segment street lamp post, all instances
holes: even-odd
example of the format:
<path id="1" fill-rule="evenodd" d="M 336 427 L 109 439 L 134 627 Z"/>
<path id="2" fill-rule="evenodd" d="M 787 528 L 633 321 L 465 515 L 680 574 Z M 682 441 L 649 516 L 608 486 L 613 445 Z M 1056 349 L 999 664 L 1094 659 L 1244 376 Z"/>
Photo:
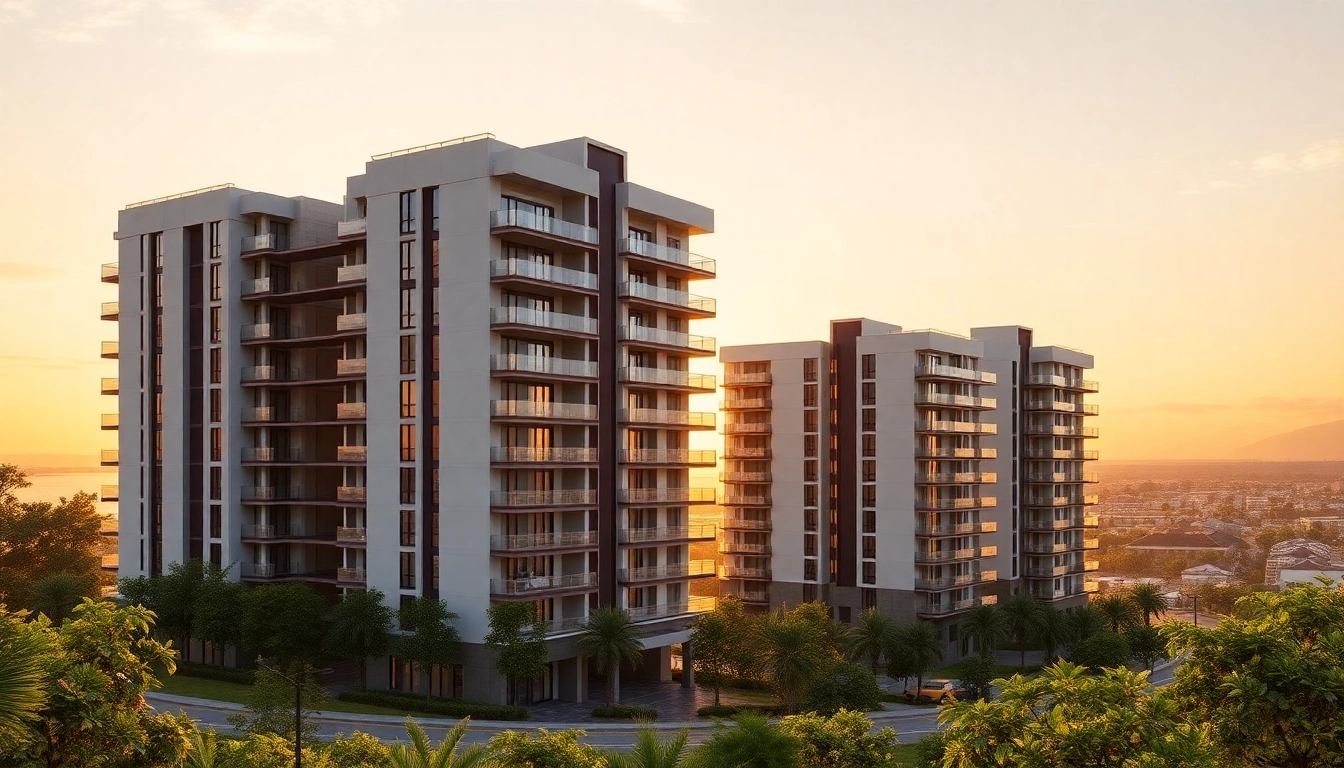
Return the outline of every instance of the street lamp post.
<path id="1" fill-rule="evenodd" d="M 306 686 L 310 667 L 306 661 L 298 665 L 297 672 L 294 676 L 281 672 L 277 667 L 262 665 L 268 670 L 287 682 L 294 687 L 295 694 L 294 701 L 295 751 L 295 768 L 302 768 L 302 732 L 302 694 Z"/>

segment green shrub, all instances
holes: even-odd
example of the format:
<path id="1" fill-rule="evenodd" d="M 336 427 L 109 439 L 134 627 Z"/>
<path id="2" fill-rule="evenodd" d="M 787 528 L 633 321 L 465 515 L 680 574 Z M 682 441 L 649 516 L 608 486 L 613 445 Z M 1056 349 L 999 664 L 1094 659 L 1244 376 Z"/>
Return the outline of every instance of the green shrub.
<path id="1" fill-rule="evenodd" d="M 592 709 L 592 716 L 602 718 L 636 720 L 654 720 L 657 716 L 656 709 L 646 706 L 617 704 L 609 706 L 600 706 Z"/>
<path id="2" fill-rule="evenodd" d="M 768 716 L 777 716 L 782 714 L 782 708 L 778 706 L 766 705 L 728 705 L 711 705 L 702 707 L 697 710 L 697 715 L 701 717 L 730 718 L 745 712 L 757 713 Z"/>
<path id="3" fill-rule="evenodd" d="M 852 662 L 838 660 L 821 669 L 808 683 L 803 694 L 801 710 L 805 712 L 815 712 L 825 715 L 832 715 L 842 709 L 861 712 L 881 709 L 881 693 L 873 673 L 865 666 Z"/>
<path id="4" fill-rule="evenodd" d="M 529 716 L 524 707 L 489 704 L 456 699 L 428 698 L 415 694 L 392 691 L 347 691 L 338 696 L 338 700 L 444 716 L 454 718 L 471 717 L 486 720 L 499 720 L 516 721 L 527 720 Z"/>
<path id="5" fill-rule="evenodd" d="M 945 748 L 945 736 L 943 732 L 934 732 L 918 740 L 915 745 L 916 749 L 918 768 L 936 768 L 942 764 Z"/>
<path id="6" fill-rule="evenodd" d="M 239 669 L 198 663 L 180 662 L 176 665 L 176 675 L 227 682 L 245 685 L 253 685 L 256 671 L 248 669 Z"/>
<path id="7" fill-rule="evenodd" d="M 880 701 L 884 702 L 899 703 L 904 703 L 908 701 L 906 697 L 901 693 L 889 692 L 884 691 L 880 693 Z"/>

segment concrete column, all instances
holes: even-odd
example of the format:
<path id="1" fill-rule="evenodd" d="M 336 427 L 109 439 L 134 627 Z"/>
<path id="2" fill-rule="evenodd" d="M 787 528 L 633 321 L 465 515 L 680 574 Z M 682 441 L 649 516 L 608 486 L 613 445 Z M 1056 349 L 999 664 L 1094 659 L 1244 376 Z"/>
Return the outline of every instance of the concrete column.
<path id="1" fill-rule="evenodd" d="M 682 660 L 683 666 L 681 684 L 683 688 L 694 688 L 695 684 L 694 679 L 694 671 L 693 666 L 694 662 L 692 644 L 691 640 L 687 640 L 682 642 Z"/>
<path id="2" fill-rule="evenodd" d="M 657 682 L 670 682 L 672 679 L 672 671 L 671 667 L 672 649 L 670 645 L 657 649 L 657 667 L 658 671 Z"/>

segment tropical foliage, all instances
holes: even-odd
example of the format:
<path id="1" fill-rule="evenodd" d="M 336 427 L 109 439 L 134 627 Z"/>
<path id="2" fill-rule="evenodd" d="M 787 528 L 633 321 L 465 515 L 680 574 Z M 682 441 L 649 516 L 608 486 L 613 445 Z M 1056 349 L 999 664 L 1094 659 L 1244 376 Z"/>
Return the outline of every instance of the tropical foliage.
<path id="1" fill-rule="evenodd" d="M 578 636 L 576 647 L 605 678 L 606 706 L 613 706 L 618 700 L 619 693 L 617 680 L 621 666 L 637 667 L 643 660 L 643 644 L 631 623 L 627 611 L 615 608 L 597 608 L 590 613 L 587 624 Z"/>
<path id="2" fill-rule="evenodd" d="M 20 502 L 13 492 L 31 485 L 23 471 L 11 464 L 0 464 L 0 601 L 15 609 L 67 612 L 84 597 L 98 597 L 101 580 L 101 518 L 97 511 L 97 496 L 82 492 L 54 502 Z M 57 585 L 46 580 L 62 575 L 69 579 L 59 583 L 61 598 L 54 600 Z M 46 602 L 39 606 L 33 602 L 39 597 Z M 66 597 L 72 592 L 77 593 L 77 600 Z M 41 586 L 46 593 L 38 595 Z"/>

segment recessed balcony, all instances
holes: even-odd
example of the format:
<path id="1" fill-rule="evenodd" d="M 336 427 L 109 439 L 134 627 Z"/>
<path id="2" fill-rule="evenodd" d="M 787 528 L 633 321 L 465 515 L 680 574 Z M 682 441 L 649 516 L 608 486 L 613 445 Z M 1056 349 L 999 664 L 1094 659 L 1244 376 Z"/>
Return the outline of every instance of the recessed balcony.
<path id="1" fill-rule="evenodd" d="M 641 408 L 630 408 L 619 411 L 619 420 L 624 423 L 678 427 L 687 427 L 693 429 L 714 429 L 717 419 L 715 412 L 704 412 Z"/>
<path id="2" fill-rule="evenodd" d="M 492 232 L 496 234 L 503 231 L 514 231 L 542 235 L 546 239 L 557 239 L 587 246 L 595 246 L 598 242 L 598 230 L 592 227 L 525 210 L 513 209 L 491 211 L 490 224 Z"/>
<path id="3" fill-rule="evenodd" d="M 915 452 L 916 458 L 929 459 L 993 459 L 997 457 L 997 450 L 993 448 L 953 448 L 918 446 Z"/>
<path id="4" fill-rule="evenodd" d="M 719 543 L 718 550 L 720 553 L 729 554 L 763 556 L 771 555 L 772 549 L 770 544 L 758 543 L 750 543 L 730 540 L 726 540 Z"/>
<path id="5" fill-rule="evenodd" d="M 101 282 L 112 284 L 119 284 L 119 264 L 115 262 L 101 264 Z"/>
<path id="6" fill-rule="evenodd" d="M 364 376 L 367 372 L 367 359 L 363 358 L 352 358 L 350 359 L 338 359 L 336 362 L 336 376 Z"/>
<path id="7" fill-rule="evenodd" d="M 916 563 L 938 563 L 953 562 L 994 556 L 998 553 L 996 545 L 970 548 L 935 550 L 916 550 L 914 557 Z"/>
<path id="8" fill-rule="evenodd" d="M 992 409 L 997 407 L 997 399 L 942 393 L 933 393 L 920 391 L 915 396 L 915 403 L 920 405 L 941 406 L 971 409 Z"/>
<path id="9" fill-rule="evenodd" d="M 716 313 L 716 300 L 682 291 L 631 280 L 618 284 L 618 295 L 636 301 L 676 308 L 690 314 L 705 317 L 713 317 Z"/>
<path id="10" fill-rule="evenodd" d="M 1094 428 L 1027 423 L 1025 431 L 1027 435 L 1041 435 L 1071 437 L 1094 438 L 1098 437 L 1098 429 Z"/>
<path id="11" fill-rule="evenodd" d="M 339 332 L 356 331 L 362 331 L 367 329 L 367 313 L 352 313 L 350 314 L 341 314 L 336 317 L 336 330 Z"/>
<path id="12" fill-rule="evenodd" d="M 526 400 L 491 400 L 491 417 L 501 419 L 573 421 L 595 421 L 598 417 L 598 406 L 594 404 L 556 402 L 541 402 Z"/>
<path id="13" fill-rule="evenodd" d="M 1032 386 L 1046 386 L 1089 393 L 1099 392 L 1099 383 L 1095 381 L 1078 378 L 1041 374 L 1032 374 L 1027 377 L 1027 385 Z"/>
<path id="14" fill-rule="evenodd" d="M 921 616 L 944 616 L 968 610 L 981 605 L 992 605 L 997 603 L 997 597 L 992 594 L 973 598 L 954 601 L 938 602 L 931 602 L 917 608 L 917 614 Z"/>
<path id="15" fill-rule="evenodd" d="M 641 622 L 696 615 L 714 610 L 716 603 L 716 598 L 700 596 L 676 602 L 627 608 L 627 613 L 631 622 Z"/>
<path id="16" fill-rule="evenodd" d="M 625 504 L 670 504 L 713 503 L 715 499 L 715 488 L 626 488 L 618 489 L 618 500 Z"/>
<path id="17" fill-rule="evenodd" d="M 298 501 L 308 499 L 316 495 L 306 492 L 301 486 L 246 486 L 241 489 L 241 496 L 244 501 Z"/>
<path id="18" fill-rule="evenodd" d="M 1029 471 L 1026 475 L 1026 482 L 1034 484 L 1062 484 L 1095 483 L 1099 482 L 1099 474 L 1092 472 L 1045 472 Z"/>
<path id="19" fill-rule="evenodd" d="M 740 484 L 744 483 L 753 484 L 770 483 L 772 475 L 770 471 L 759 471 L 747 472 L 739 471 L 735 472 L 731 471 L 727 471 L 719 473 L 719 481 L 723 483 L 729 483 Z"/>
<path id="20" fill-rule="evenodd" d="M 491 536 L 491 550 L 498 552 L 518 552 L 548 550 L 582 550 L 598 546 L 598 531 L 584 531 L 569 531 L 523 534 L 497 534 Z"/>
<path id="21" fill-rule="evenodd" d="M 363 236 L 367 233 L 367 218 L 360 218 L 358 219 L 339 221 L 337 223 L 337 238 L 351 238 Z"/>
<path id="22" fill-rule="evenodd" d="M 265 524 L 243 524 L 240 531 L 242 539 L 259 539 L 264 540 L 294 538 L 304 538 L 308 535 L 302 525 L 294 524 L 285 525 Z"/>
<path id="23" fill-rule="evenodd" d="M 772 408 L 772 400 L 768 398 L 732 398 L 721 401 L 721 410 L 768 410 Z"/>
<path id="24" fill-rule="evenodd" d="M 916 422 L 916 431 L 924 433 L 989 434 L 997 434 L 997 424 L 987 423 L 946 420 L 924 420 Z"/>
<path id="25" fill-rule="evenodd" d="M 598 459 L 597 447 L 559 447 L 543 448 L 491 446 L 491 463 L 506 464 L 510 463 L 531 464 L 581 464 L 596 463 Z"/>
<path id="26" fill-rule="evenodd" d="M 336 459 L 340 462 L 367 462 L 368 450 L 367 446 L 359 445 L 343 445 L 336 448 Z"/>
<path id="27" fill-rule="evenodd" d="M 760 567 L 747 567 L 721 566 L 719 569 L 719 578 L 729 579 L 770 580 L 772 577 L 772 572 L 770 568 Z"/>
<path id="28" fill-rule="evenodd" d="M 336 269 L 336 281 L 337 285 L 367 281 L 368 269 L 368 263 L 341 266 Z"/>
<path id="29" fill-rule="evenodd" d="M 519 508 L 573 506 L 592 506 L 597 504 L 597 491 L 593 489 L 568 489 L 564 490 L 530 490 L 494 491 L 491 495 L 491 506 L 498 508 Z"/>
<path id="30" fill-rule="evenodd" d="M 598 288 L 598 278 L 597 274 L 521 259 L 500 259 L 491 262 L 491 281 L 500 282 L 515 281 L 577 289 L 587 292 L 596 292 Z"/>
<path id="31" fill-rule="evenodd" d="M 282 251 L 288 249 L 288 238 L 278 233 L 269 233 L 242 238 L 242 253 L 257 251 L 270 250 Z"/>
<path id="32" fill-rule="evenodd" d="M 367 529 L 363 527 L 350 527 L 342 526 L 336 528 L 336 540 L 338 544 L 357 544 L 366 543 L 367 539 Z"/>
<path id="33" fill-rule="evenodd" d="M 241 449 L 241 461 L 246 462 L 295 462 L 303 460 L 303 453 L 301 447 L 293 446 L 283 449 L 267 446 L 265 447 L 245 447 Z"/>
<path id="34" fill-rule="evenodd" d="M 962 498 L 917 498 L 915 503 L 916 509 L 933 511 L 946 510 L 962 510 L 992 508 L 997 506 L 997 497 L 964 497 Z"/>
<path id="35" fill-rule="evenodd" d="M 1028 539 L 1022 545 L 1022 551 L 1029 554 L 1040 555 L 1048 555 L 1061 554 L 1069 551 L 1075 548 L 1074 544 L 1050 542 L 1051 541 L 1041 542 L 1035 541 Z"/>
<path id="36" fill-rule="evenodd" d="M 367 416 L 367 403 L 363 402 L 343 402 L 336 404 L 336 408 L 335 415 L 338 420 L 354 420 L 365 419 Z"/>
<path id="37" fill-rule="evenodd" d="M 102 377 L 100 383 L 100 393 L 104 395 L 115 395 L 119 394 L 119 379 L 116 377 Z"/>
<path id="38" fill-rule="evenodd" d="M 749 386 L 768 385 L 772 383 L 772 374 L 769 372 L 754 372 L 752 373 L 727 373 L 724 377 L 724 386 Z"/>
<path id="39" fill-rule="evenodd" d="M 651 543 L 712 540 L 716 537 L 716 527 L 710 523 L 700 525 L 645 527 L 627 528 L 618 530 L 618 541 L 623 544 L 647 544 Z"/>
<path id="40" fill-rule="evenodd" d="M 1041 531 L 1046 532 L 1064 530 L 1083 527 L 1083 520 L 1081 516 L 1059 519 L 1044 517 L 1034 517 L 1028 516 L 1023 518 L 1023 529 L 1027 531 Z"/>
<path id="41" fill-rule="evenodd" d="M 937 473 L 917 472 L 915 479 L 915 483 L 926 484 L 985 484 L 997 482 L 997 473 L 991 472 L 971 472 Z"/>
<path id="42" fill-rule="evenodd" d="M 726 515 L 721 518 L 720 524 L 724 529 L 739 530 L 753 530 L 768 531 L 772 529 L 772 521 L 767 518 L 755 518 L 738 515 Z"/>
<path id="43" fill-rule="evenodd" d="M 1027 410 L 1077 414 L 1088 416 L 1099 415 L 1099 408 L 1096 404 L 1075 403 L 1053 400 L 1034 400 L 1027 403 Z"/>
<path id="44" fill-rule="evenodd" d="M 573 334 L 596 336 L 598 332 L 598 322 L 596 318 L 592 318 L 555 312 L 544 311 L 523 307 L 492 307 L 490 311 L 490 320 L 493 327 L 524 327 Z"/>
<path id="45" fill-rule="evenodd" d="M 100 319 L 107 321 L 119 321 L 119 302 L 113 301 L 111 302 L 102 302 L 100 309 Z"/>
<path id="46" fill-rule="evenodd" d="M 633 383 L 686 389 L 705 392 L 710 392 L 716 390 L 716 376 L 709 374 L 702 374 L 676 370 L 640 367 L 623 367 L 618 370 L 619 380 L 626 383 Z"/>
<path id="47" fill-rule="evenodd" d="M 1066 575 L 1070 572 L 1070 566 L 1066 565 L 1060 565 L 1052 567 L 1029 567 L 1022 570 L 1023 576 L 1027 578 L 1038 578 L 1051 579 Z"/>
<path id="48" fill-rule="evenodd" d="M 101 415 L 101 430 L 117 430 L 119 427 L 119 413 L 106 413 Z"/>
<path id="49" fill-rule="evenodd" d="M 618 581 L 626 583 L 673 581 L 683 579 L 707 577 L 713 577 L 715 569 L 714 560 L 695 560 L 687 562 L 632 568 L 618 569 Z"/>
<path id="50" fill-rule="evenodd" d="M 119 466 L 119 451 L 116 449 L 103 449 L 100 453 L 100 466 Z"/>
<path id="51" fill-rule="evenodd" d="M 112 359 L 114 360 L 119 358 L 119 341 L 102 341 L 101 346 L 100 357 L 104 359 Z"/>
<path id="52" fill-rule="evenodd" d="M 361 584 L 365 584 L 367 580 L 367 569 L 357 568 L 339 567 L 336 572 L 336 580 L 338 583 Z"/>
<path id="53" fill-rule="evenodd" d="M 1030 459 L 1053 460 L 1077 460 L 1090 461 L 1099 459 L 1099 452 L 1095 450 L 1057 450 L 1042 448 L 1028 448 L 1023 453 L 1024 457 Z"/>
<path id="54" fill-rule="evenodd" d="M 767 494 L 726 494 L 720 498 L 720 504 L 727 506 L 742 506 L 765 507 L 771 505 L 771 496 Z"/>
<path id="55" fill-rule="evenodd" d="M 101 485 L 99 497 L 101 502 L 114 502 L 119 500 L 119 485 L 111 484 L 113 485 Z"/>
<path id="56" fill-rule="evenodd" d="M 753 459 L 770 458 L 772 455 L 772 449 L 767 447 L 743 446 L 739 446 L 731 444 L 725 447 L 724 458 L 729 459 Z"/>
<path id="57" fill-rule="evenodd" d="M 618 241 L 618 251 L 624 256 L 632 256 L 657 262 L 662 265 L 678 268 L 678 272 L 684 272 L 690 279 L 711 278 L 716 274 L 716 260 L 675 248 L 660 246 L 648 241 L 631 238 L 624 238 Z"/>
<path id="58" fill-rule="evenodd" d="M 996 374 L 977 370 L 944 365 L 929 364 L 925 365 L 917 365 L 915 369 L 915 375 L 917 379 L 946 379 L 985 384 L 993 384 L 997 382 Z"/>
<path id="59" fill-rule="evenodd" d="M 367 488 L 363 486 L 339 486 L 336 490 L 336 499 L 340 502 L 348 502 L 361 504 L 367 501 Z"/>
<path id="60" fill-rule="evenodd" d="M 491 368 L 493 372 L 513 373 L 552 377 L 596 379 L 598 373 L 598 364 L 594 361 L 589 361 L 550 357 L 521 355 L 497 354 L 491 357 Z"/>
<path id="61" fill-rule="evenodd" d="M 619 460 L 623 463 L 638 464 L 706 466 L 715 466 L 717 462 L 715 450 L 669 449 L 622 449 Z"/>
<path id="62" fill-rule="evenodd" d="M 632 324 L 625 324 L 618 327 L 618 339 L 627 342 L 664 348 L 669 348 L 692 355 L 701 356 L 712 356 L 716 353 L 717 347 L 716 338 L 702 336 Z"/>
<path id="63" fill-rule="evenodd" d="M 770 434 L 772 430 L 772 426 L 770 422 L 728 422 L 723 425 L 723 434 L 728 435 L 757 434 Z"/>
<path id="64" fill-rule="evenodd" d="M 925 537 L 942 537 L 993 533 L 997 531 L 997 521 L 981 521 L 976 522 L 928 526 L 922 525 L 916 527 L 915 535 Z"/>
<path id="65" fill-rule="evenodd" d="M 490 579 L 491 594 L 502 596 L 513 596 L 518 595 L 539 596 L 552 592 L 577 591 L 588 591 L 597 587 L 597 572 L 575 574 L 544 576 L 535 576 L 511 579 Z"/>
<path id="66" fill-rule="evenodd" d="M 997 570 L 985 570 L 977 573 L 965 574 L 946 578 L 924 579 L 917 578 L 914 583 L 914 589 L 919 590 L 930 591 L 943 590 L 963 587 L 975 584 L 995 581 L 997 577 Z"/>
<path id="67" fill-rule="evenodd" d="M 762 589 L 748 589 L 743 586 L 725 586 L 721 591 L 721 596 L 734 598 L 746 604 L 769 604 L 769 593 L 768 588 Z"/>

